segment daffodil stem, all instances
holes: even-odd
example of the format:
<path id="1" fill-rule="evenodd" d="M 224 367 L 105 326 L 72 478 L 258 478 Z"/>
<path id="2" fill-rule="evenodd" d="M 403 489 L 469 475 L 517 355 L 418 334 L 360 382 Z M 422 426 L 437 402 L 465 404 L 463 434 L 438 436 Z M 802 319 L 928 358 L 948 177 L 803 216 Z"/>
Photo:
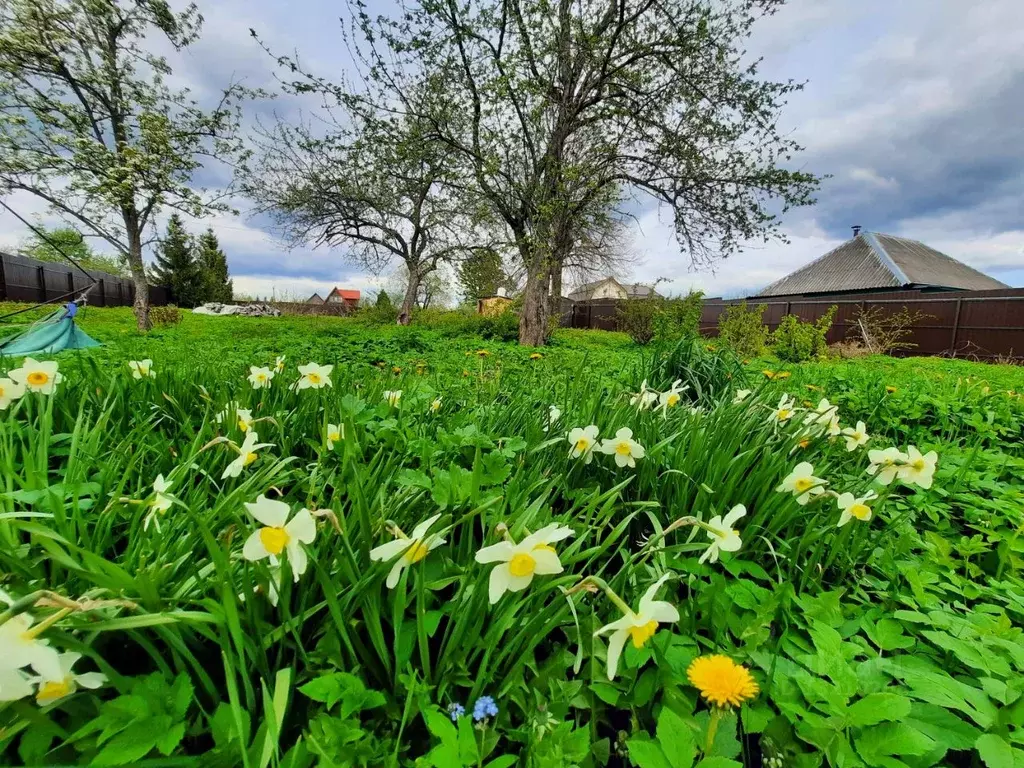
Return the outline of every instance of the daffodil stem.
<path id="1" fill-rule="evenodd" d="M 11 603 L 7 610 L 0 614 L 0 626 L 1 626 L 18 615 L 32 608 L 39 599 L 48 593 L 44 590 L 40 590 L 29 594 Z"/>
<path id="2" fill-rule="evenodd" d="M 595 576 L 588 576 L 573 588 L 568 591 L 568 595 L 579 589 L 585 588 L 586 583 L 593 584 L 600 588 L 606 595 L 620 610 L 623 614 L 628 615 L 633 613 L 632 609 L 619 597 L 603 579 Z"/>

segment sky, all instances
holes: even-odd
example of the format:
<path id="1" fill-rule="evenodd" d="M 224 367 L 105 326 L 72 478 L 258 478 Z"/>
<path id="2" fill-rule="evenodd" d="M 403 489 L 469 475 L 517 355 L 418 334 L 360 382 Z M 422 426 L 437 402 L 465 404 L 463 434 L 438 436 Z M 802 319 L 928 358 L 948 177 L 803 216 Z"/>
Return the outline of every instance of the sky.
<path id="1" fill-rule="evenodd" d="M 791 0 L 773 16 L 760 22 L 747 46 L 751 55 L 763 58 L 762 74 L 771 79 L 807 82 L 804 90 L 791 96 L 779 126 L 805 147 L 794 167 L 828 177 L 821 185 L 816 205 L 787 212 L 781 222 L 786 241 L 748 247 L 709 270 L 693 271 L 673 238 L 670 214 L 641 199 L 635 209 L 631 250 L 637 260 L 629 279 L 644 282 L 662 280 L 659 291 L 677 293 L 699 288 L 710 296 L 746 296 L 834 248 L 851 236 L 850 226 L 918 239 L 1013 286 L 1024 286 L 1024 44 L 1024 2 L 1015 0 Z M 274 62 L 249 35 L 253 27 L 277 53 L 298 53 L 304 65 L 328 77 L 346 70 L 350 58 L 341 38 L 336 1 L 307 0 L 298 14 L 295 5 L 274 0 L 198 0 L 205 21 L 202 37 L 182 54 L 168 53 L 176 84 L 189 86 L 200 99 L 210 99 L 233 78 L 276 91 Z M 322 296 L 334 286 L 373 290 L 384 280 L 347 262 L 343 248 L 287 248 L 244 199 L 235 201 L 240 215 L 222 214 L 189 225 L 195 232 L 212 226 L 228 256 L 236 294 L 304 298 L 317 290 Z M 311 106 L 290 97 L 249 104 L 246 120 L 291 114 Z M 54 221 L 39 202 L 20 193 L 5 200 L 21 214 L 49 223 Z M 6 213 L 0 216 L 0 248 L 15 247 L 27 235 L 23 226 Z M 205 180 L 217 180 L 222 174 L 211 167 Z"/>

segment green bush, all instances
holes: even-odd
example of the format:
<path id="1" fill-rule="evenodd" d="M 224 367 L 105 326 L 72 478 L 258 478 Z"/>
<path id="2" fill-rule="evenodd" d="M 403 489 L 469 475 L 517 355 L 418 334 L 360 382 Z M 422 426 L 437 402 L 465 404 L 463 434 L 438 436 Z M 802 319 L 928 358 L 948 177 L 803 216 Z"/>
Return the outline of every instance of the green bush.
<path id="1" fill-rule="evenodd" d="M 654 297 L 649 298 L 628 300 L 620 302 L 617 308 L 618 321 L 620 330 L 628 334 L 637 344 L 646 345 L 654 339 L 655 331 L 655 319 L 659 311 L 660 300 Z"/>
<path id="2" fill-rule="evenodd" d="M 657 309 L 653 319 L 654 338 L 660 341 L 671 342 L 699 335 L 700 322 L 703 306 L 704 294 L 700 291 L 694 291 L 681 298 L 656 299 Z"/>
<path id="3" fill-rule="evenodd" d="M 831 326 L 838 308 L 833 305 L 823 316 L 813 323 L 801 321 L 799 317 L 791 314 L 785 316 L 771 338 L 774 353 L 781 359 L 788 362 L 803 362 L 824 357 L 827 352 L 826 335 Z"/>
<path id="4" fill-rule="evenodd" d="M 517 314 L 509 309 L 501 314 L 481 317 L 479 332 L 482 338 L 512 342 L 519 339 L 519 318 Z"/>
<path id="5" fill-rule="evenodd" d="M 150 308 L 150 321 L 154 327 L 161 327 L 178 325 L 181 321 L 181 312 L 177 306 L 172 304 L 164 306 L 155 306 Z"/>
<path id="6" fill-rule="evenodd" d="M 746 301 L 728 306 L 718 319 L 719 339 L 742 357 L 757 357 L 763 355 L 768 344 L 769 330 L 762 320 L 766 305 L 760 304 L 753 308 L 748 308 Z"/>

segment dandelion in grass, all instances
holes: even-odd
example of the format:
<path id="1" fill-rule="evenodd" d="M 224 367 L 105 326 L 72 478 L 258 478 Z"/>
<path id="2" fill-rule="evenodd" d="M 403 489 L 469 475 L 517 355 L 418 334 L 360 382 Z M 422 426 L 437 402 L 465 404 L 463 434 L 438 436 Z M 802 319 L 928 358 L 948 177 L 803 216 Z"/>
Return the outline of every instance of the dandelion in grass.
<path id="1" fill-rule="evenodd" d="M 623 617 L 597 630 L 595 637 L 611 631 L 608 643 L 607 660 L 607 675 L 609 680 L 613 680 L 616 674 L 619 660 L 624 646 L 627 639 L 631 640 L 634 648 L 640 649 L 654 636 L 660 624 L 679 621 L 678 610 L 668 602 L 655 600 L 654 597 L 663 584 L 670 578 L 670 574 L 665 574 L 646 591 L 639 601 L 638 609 L 634 611 L 627 605 L 616 599 Z"/>
<path id="2" fill-rule="evenodd" d="M 58 677 L 60 673 L 59 656 L 58 652 L 49 646 L 48 641 L 37 638 L 38 634 L 48 625 L 44 622 L 33 628 L 33 617 L 24 612 L 13 616 L 0 626 L 0 671 L 20 669 L 24 667 L 31 667 L 37 674 L 48 677 Z M 7 603 L 13 602 L 1 592 L 0 597 Z"/>
<path id="3" fill-rule="evenodd" d="M 855 497 L 853 493 L 845 492 L 837 496 L 837 505 L 842 513 L 836 527 L 842 527 L 853 519 L 863 522 L 869 521 L 873 514 L 868 502 L 877 498 L 875 491 L 870 491 L 862 497 Z"/>
<path id="4" fill-rule="evenodd" d="M 714 516 L 703 526 L 710 540 L 708 547 L 699 559 L 700 563 L 708 562 L 717 563 L 721 551 L 730 552 L 738 551 L 742 545 L 742 540 L 738 530 L 734 528 L 737 521 L 746 515 L 745 505 L 735 505 L 725 516 Z"/>
<path id="5" fill-rule="evenodd" d="M 321 365 L 311 362 L 298 367 L 300 377 L 293 387 L 299 391 L 311 388 L 316 389 L 320 389 L 324 387 L 333 387 L 330 375 L 333 369 L 334 365 Z"/>
<path id="6" fill-rule="evenodd" d="M 759 693 L 759 688 L 748 670 L 732 661 L 729 657 L 722 655 L 710 655 L 696 658 L 691 663 L 687 671 L 688 679 L 706 701 L 720 709 L 736 707 L 753 698 Z"/>
<path id="7" fill-rule="evenodd" d="M 538 360 L 543 359 L 543 355 L 539 352 L 535 352 L 529 355 L 529 359 L 534 361 Z"/>
<path id="8" fill-rule="evenodd" d="M 39 706 L 46 706 L 57 702 L 75 693 L 78 688 L 95 689 L 105 684 L 107 679 L 104 674 L 97 672 L 90 672 L 82 674 L 76 674 L 73 670 L 74 664 L 83 656 L 79 653 L 73 652 L 67 652 L 59 655 L 59 673 L 52 676 L 42 675 L 32 681 L 38 686 L 36 693 L 36 701 Z"/>
<path id="9" fill-rule="evenodd" d="M 465 708 L 462 704 L 453 702 L 447 706 L 447 713 L 452 722 L 457 722 L 459 718 L 465 715 Z"/>
<path id="10" fill-rule="evenodd" d="M 865 423 L 862 421 L 858 421 L 855 427 L 848 427 L 841 430 L 841 434 L 846 438 L 846 448 L 849 453 L 864 445 L 871 439 L 867 432 Z"/>
<path id="11" fill-rule="evenodd" d="M 637 459 L 642 459 L 645 455 L 645 448 L 632 438 L 632 430 L 624 427 L 618 430 L 613 438 L 603 440 L 598 450 L 608 455 L 614 455 L 616 466 L 635 468 Z"/>
<path id="12" fill-rule="evenodd" d="M 0 667 L 0 702 L 7 702 L 14 701 L 31 696 L 33 692 L 33 684 L 29 676 L 18 669 L 9 669 Z"/>
<path id="13" fill-rule="evenodd" d="M 474 721 L 478 723 L 492 717 L 497 717 L 499 710 L 493 698 L 489 696 L 482 696 L 475 702 L 472 714 Z"/>
<path id="14" fill-rule="evenodd" d="M 593 451 L 597 441 L 599 430 L 596 425 L 591 425 L 584 428 L 575 428 L 569 431 L 567 439 L 571 447 L 570 449 L 569 456 L 574 459 L 582 458 L 585 464 L 590 464 L 593 458 Z"/>
<path id="15" fill-rule="evenodd" d="M 897 387 L 889 385 L 885 387 L 886 392 L 891 394 L 897 392 Z"/>
<path id="16" fill-rule="evenodd" d="M 824 479 L 814 476 L 812 463 L 807 462 L 800 462 L 775 490 L 782 492 L 790 492 L 795 496 L 798 504 L 805 505 L 814 497 L 824 493 L 824 486 L 828 483 Z"/>
<path id="17" fill-rule="evenodd" d="M 784 394 L 781 397 L 775 409 L 772 410 L 769 418 L 769 422 L 779 424 L 789 421 L 795 414 L 795 406 L 792 398 Z"/>
<path id="18" fill-rule="evenodd" d="M 479 349 L 476 353 L 477 356 L 482 358 L 490 355 L 489 351 L 485 349 Z"/>
<path id="19" fill-rule="evenodd" d="M 651 408 L 658 400 L 659 395 L 656 391 L 648 389 L 646 379 L 643 379 L 641 386 L 640 391 L 632 396 L 630 400 L 630 405 L 636 407 L 638 411 Z"/>
<path id="20" fill-rule="evenodd" d="M 274 367 L 275 373 L 281 373 L 284 371 L 285 365 L 286 356 L 277 356 L 275 362 Z"/>
<path id="21" fill-rule="evenodd" d="M 902 482 L 916 485 L 924 489 L 929 489 L 932 485 L 938 458 L 937 452 L 933 451 L 923 455 L 914 445 L 908 446 L 906 458 L 897 470 L 897 476 Z"/>
<path id="22" fill-rule="evenodd" d="M 392 407 L 397 407 L 402 395 L 402 390 L 396 391 L 384 391 L 383 396 L 388 405 Z"/>
<path id="23" fill-rule="evenodd" d="M 242 444 L 238 449 L 239 453 L 238 457 L 231 462 L 225 469 L 221 479 L 225 479 L 231 477 L 238 477 L 242 471 L 257 460 L 259 450 L 266 447 L 271 447 L 271 443 L 258 443 L 258 436 L 256 432 L 250 430 L 246 434 Z"/>
<path id="24" fill-rule="evenodd" d="M 438 534 L 433 534 L 428 531 L 441 516 L 437 514 L 418 524 L 413 530 L 410 536 L 406 536 L 401 530 L 395 527 L 395 539 L 379 546 L 370 551 L 370 561 L 389 561 L 397 557 L 386 579 L 386 588 L 391 589 L 396 586 L 405 568 L 421 561 L 434 549 L 447 542 Z"/>
<path id="25" fill-rule="evenodd" d="M 333 450 L 335 443 L 342 441 L 344 438 L 344 425 L 332 424 L 328 423 L 326 429 L 326 442 L 328 450 Z"/>
<path id="26" fill-rule="evenodd" d="M 884 449 L 875 449 L 867 451 L 870 464 L 866 471 L 870 475 L 875 476 L 876 481 L 881 485 L 890 485 L 896 477 L 901 464 L 907 461 L 908 456 L 895 447 Z"/>
<path id="27" fill-rule="evenodd" d="M 276 372 L 267 367 L 250 366 L 250 372 L 248 380 L 254 390 L 269 388 Z"/>
<path id="28" fill-rule="evenodd" d="M 739 404 L 745 401 L 751 394 L 753 390 L 745 389 L 740 389 L 736 391 L 736 392 L 732 401 L 733 404 Z"/>
<path id="29" fill-rule="evenodd" d="M 144 378 L 155 378 L 156 373 L 152 367 L 152 359 L 145 359 L 140 361 L 129 361 L 127 365 L 130 369 L 132 373 L 132 377 L 136 380 L 140 380 Z"/>
<path id="30" fill-rule="evenodd" d="M 762 370 L 762 374 L 769 380 L 774 379 L 776 375 L 775 371 L 767 369 Z"/>
<path id="31" fill-rule="evenodd" d="M 442 398 L 438 397 L 433 400 L 430 405 L 429 409 L 431 413 L 437 413 L 441 409 L 442 405 Z"/>
<path id="32" fill-rule="evenodd" d="M 791 372 L 786 371 L 782 371 L 775 374 L 774 379 L 787 379 L 792 375 Z"/>
<path id="33" fill-rule="evenodd" d="M 39 361 L 27 356 L 23 361 L 21 367 L 8 371 L 8 377 L 16 383 L 23 386 L 29 391 L 49 395 L 53 393 L 57 385 L 62 381 L 63 377 L 58 370 L 58 363 L 54 361 Z"/>
<path id="34" fill-rule="evenodd" d="M 245 503 L 246 511 L 263 526 L 250 535 L 243 546 L 242 557 L 253 562 L 269 557 L 271 566 L 278 566 L 280 555 L 286 552 L 295 582 L 307 570 L 308 558 L 301 544 L 312 544 L 316 534 L 315 522 L 309 510 L 302 508 L 289 522 L 290 508 L 288 504 L 260 495 L 254 503 Z"/>
<path id="35" fill-rule="evenodd" d="M 173 497 L 167 494 L 173 482 L 164 479 L 166 478 L 159 473 L 152 486 L 154 494 L 153 498 L 149 503 L 150 510 L 145 519 L 143 525 L 144 530 L 148 530 L 149 524 L 153 524 L 159 533 L 160 528 L 159 521 L 159 516 L 164 514 L 169 510 L 173 503 Z"/>
<path id="36" fill-rule="evenodd" d="M 493 606 L 506 591 L 517 592 L 524 590 L 531 584 L 535 575 L 554 575 L 563 571 L 556 549 L 552 545 L 573 535 L 573 530 L 557 523 L 552 523 L 524 538 L 518 544 L 507 536 L 507 540 L 481 549 L 474 556 L 478 564 L 497 563 L 491 571 L 489 581 L 489 601 Z"/>
<path id="37" fill-rule="evenodd" d="M 26 390 L 24 385 L 9 378 L 0 377 L 0 411 L 5 410 L 14 402 L 21 398 L 24 394 Z"/>
<path id="38" fill-rule="evenodd" d="M 678 406 L 681 401 L 681 393 L 688 388 L 682 385 L 681 379 L 678 379 L 672 383 L 670 389 L 660 394 L 659 399 L 659 407 L 664 411 L 666 416 L 668 408 L 672 408 Z"/>

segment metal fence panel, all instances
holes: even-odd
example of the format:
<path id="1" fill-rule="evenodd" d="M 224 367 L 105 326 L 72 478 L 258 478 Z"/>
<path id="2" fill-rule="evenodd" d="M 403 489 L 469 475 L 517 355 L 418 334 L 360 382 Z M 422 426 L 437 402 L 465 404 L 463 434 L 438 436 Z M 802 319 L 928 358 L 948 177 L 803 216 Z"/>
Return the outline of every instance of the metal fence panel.
<path id="1" fill-rule="evenodd" d="M 89 284 L 87 278 L 75 267 L 57 262 L 46 262 L 23 256 L 0 252 L 0 300 L 36 303 L 55 300 L 84 291 Z M 88 301 L 94 305 L 105 306 L 131 305 L 134 301 L 134 283 L 129 279 L 102 272 L 89 271 L 99 282 L 89 293 Z M 163 286 L 150 286 L 150 304 L 156 306 L 169 304 L 171 298 L 169 289 Z"/>

